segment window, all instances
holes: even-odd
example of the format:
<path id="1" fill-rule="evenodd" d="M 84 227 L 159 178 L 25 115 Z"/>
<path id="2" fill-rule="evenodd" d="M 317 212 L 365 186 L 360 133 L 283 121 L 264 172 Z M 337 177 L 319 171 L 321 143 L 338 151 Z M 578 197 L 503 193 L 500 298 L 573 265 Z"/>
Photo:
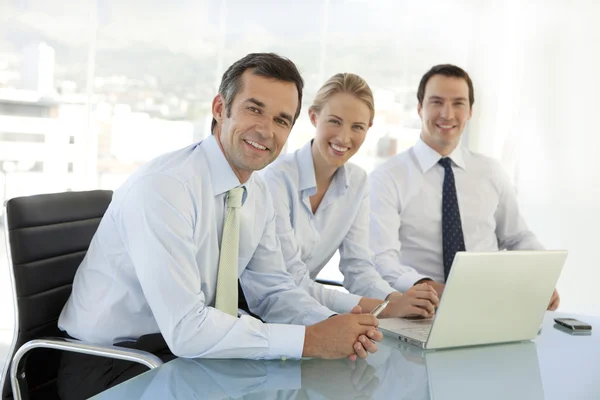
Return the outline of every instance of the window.
<path id="1" fill-rule="evenodd" d="M 0 199 L 35 193 L 90 188 L 115 188 L 144 162 L 164 152 L 201 140 L 210 134 L 211 104 L 223 71 L 230 63 L 249 52 L 274 51 L 291 58 L 300 68 L 306 84 L 302 113 L 286 146 L 291 152 L 309 141 L 314 133 L 306 112 L 319 86 L 335 72 L 355 72 L 367 80 L 375 93 L 376 118 L 364 144 L 352 161 L 369 171 L 384 160 L 416 143 L 421 128 L 416 109 L 416 90 L 421 75 L 435 63 L 455 63 L 469 71 L 475 83 L 476 99 L 473 118 L 468 126 L 468 147 L 500 158 L 518 188 L 523 213 L 532 228 L 549 248 L 569 248 L 571 252 L 559 288 L 563 291 L 563 309 L 597 313 L 600 303 L 591 297 L 593 277 L 600 279 L 593 262 L 594 221 L 600 222 L 600 214 L 596 205 L 600 167 L 592 151 L 600 142 L 592 126 L 600 56 L 594 51 L 600 30 L 593 19 L 600 6 L 593 2 L 522 4 L 516 0 L 479 2 L 472 0 L 415 2 L 347 0 L 310 0 L 299 2 L 281 2 L 258 0 L 150 2 L 140 0 L 91 2 L 30 0 L 26 2 L 3 2 L 0 11 Z M 328 277 L 340 277 L 335 259 L 326 270 Z M 0 286 L 0 293 L 9 294 L 8 288 Z"/>

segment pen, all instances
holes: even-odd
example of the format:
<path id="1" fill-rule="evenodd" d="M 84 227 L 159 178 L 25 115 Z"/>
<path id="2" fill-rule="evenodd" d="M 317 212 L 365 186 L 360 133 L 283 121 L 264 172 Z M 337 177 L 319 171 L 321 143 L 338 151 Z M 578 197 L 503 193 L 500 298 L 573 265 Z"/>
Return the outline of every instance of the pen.
<path id="1" fill-rule="evenodd" d="M 389 303 L 389 301 L 385 301 L 381 303 L 372 310 L 370 314 L 374 315 L 376 317 L 386 308 Z"/>

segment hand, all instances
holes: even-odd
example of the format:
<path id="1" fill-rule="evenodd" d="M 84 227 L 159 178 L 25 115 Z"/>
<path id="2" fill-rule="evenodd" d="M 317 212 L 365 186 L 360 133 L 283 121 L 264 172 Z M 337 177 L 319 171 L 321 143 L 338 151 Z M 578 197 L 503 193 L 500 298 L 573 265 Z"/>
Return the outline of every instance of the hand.
<path id="1" fill-rule="evenodd" d="M 366 358 L 369 353 L 375 353 L 378 348 L 376 344 L 363 335 L 360 335 L 357 341 L 354 345 L 355 353 L 347 357 L 352 361 L 356 361 L 357 356 L 362 359 Z M 356 305 L 351 311 L 351 314 L 362 314 L 362 309 L 360 305 Z M 377 341 L 381 341 L 383 336 L 380 331 L 376 331 L 372 339 Z"/>
<path id="2" fill-rule="evenodd" d="M 432 317 L 435 312 L 435 308 L 439 303 L 439 299 L 434 288 L 427 284 L 423 283 L 411 287 L 408 291 L 403 294 L 398 292 L 391 293 L 386 299 L 391 301 L 382 313 L 381 318 L 416 316 L 421 316 L 427 318 Z"/>
<path id="3" fill-rule="evenodd" d="M 438 298 L 442 296 L 445 286 L 446 285 L 429 279 L 427 279 L 420 282 L 420 284 L 426 284 L 430 286 L 437 292 Z"/>
<path id="4" fill-rule="evenodd" d="M 556 289 L 555 288 L 547 309 L 551 311 L 555 311 L 558 307 L 560 303 L 560 297 Z"/>
<path id="5" fill-rule="evenodd" d="M 302 387 L 318 393 L 325 398 L 330 399 L 369 399 L 373 398 L 375 390 L 379 384 L 379 380 L 375 375 L 376 370 L 364 360 L 350 361 L 345 362 L 338 360 L 334 361 L 328 360 L 302 360 L 301 368 L 302 380 Z M 333 386 L 331 382 L 337 382 Z"/>
<path id="6" fill-rule="evenodd" d="M 334 316 L 319 323 L 306 328 L 303 353 L 302 356 L 307 357 L 315 357 L 327 359 L 332 359 L 348 357 L 355 353 L 360 358 L 366 358 L 368 352 L 372 353 L 377 351 L 377 346 L 370 339 L 377 341 L 382 341 L 383 335 L 377 330 L 378 322 L 377 318 L 368 314 L 344 314 Z M 359 311 L 356 307 L 353 311 Z"/>

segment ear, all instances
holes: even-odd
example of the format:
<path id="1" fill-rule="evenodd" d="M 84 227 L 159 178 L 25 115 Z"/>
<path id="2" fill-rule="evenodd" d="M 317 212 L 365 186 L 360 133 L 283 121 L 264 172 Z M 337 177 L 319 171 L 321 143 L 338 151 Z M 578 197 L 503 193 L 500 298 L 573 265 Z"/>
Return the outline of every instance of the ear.
<path id="1" fill-rule="evenodd" d="M 212 114 L 214 119 L 218 122 L 222 122 L 224 118 L 226 113 L 226 109 L 225 105 L 224 100 L 221 94 L 219 94 L 213 99 L 212 106 Z"/>
<path id="2" fill-rule="evenodd" d="M 422 119 L 422 104 L 419 102 L 418 101 L 417 108 L 418 114 L 421 119 Z"/>
<path id="3" fill-rule="evenodd" d="M 469 116 L 467 120 L 470 120 L 472 116 L 473 110 L 471 106 L 469 109 Z"/>
<path id="4" fill-rule="evenodd" d="M 318 113 L 312 109 L 309 109 L 308 112 L 310 120 L 313 126 L 316 128 L 317 124 L 318 117 Z"/>

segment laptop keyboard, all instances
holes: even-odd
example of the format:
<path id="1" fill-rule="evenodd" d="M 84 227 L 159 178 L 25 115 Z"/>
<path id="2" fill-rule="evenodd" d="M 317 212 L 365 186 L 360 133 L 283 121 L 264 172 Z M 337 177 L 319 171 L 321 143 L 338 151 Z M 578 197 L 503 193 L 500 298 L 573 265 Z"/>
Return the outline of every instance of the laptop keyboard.
<path id="1" fill-rule="evenodd" d="M 412 334 L 409 336 L 412 336 L 419 339 L 423 339 L 423 340 L 427 339 L 431 329 L 431 325 L 428 325 L 424 326 L 413 327 L 407 328 L 403 328 L 403 331 Z"/>
<path id="2" fill-rule="evenodd" d="M 431 326 L 432 324 L 433 319 L 432 318 L 422 319 L 413 319 L 405 318 L 405 320 L 410 320 L 412 324 L 416 324 L 421 325 Z"/>

